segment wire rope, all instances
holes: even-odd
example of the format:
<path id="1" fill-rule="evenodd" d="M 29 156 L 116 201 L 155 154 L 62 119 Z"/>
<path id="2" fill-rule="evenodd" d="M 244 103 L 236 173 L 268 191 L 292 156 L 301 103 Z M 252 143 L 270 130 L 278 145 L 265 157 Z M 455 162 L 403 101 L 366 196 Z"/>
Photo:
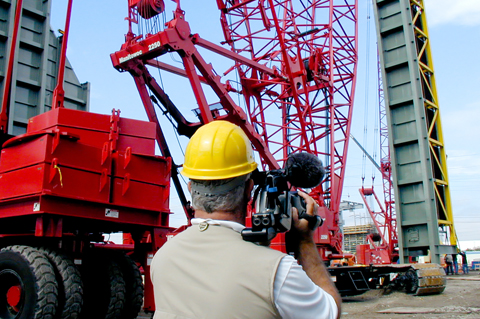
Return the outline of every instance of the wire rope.
<path id="1" fill-rule="evenodd" d="M 367 3 L 367 14 L 366 19 L 367 17 L 366 30 L 366 36 L 365 65 L 366 65 L 365 72 L 365 86 L 364 117 L 363 139 L 362 143 L 365 150 L 367 150 L 368 142 L 368 138 L 369 100 L 369 89 L 368 91 L 369 83 L 369 77 L 370 73 L 369 69 L 370 49 L 370 5 L 368 0 Z M 362 155 L 362 188 L 364 184 L 366 170 L 366 161 L 367 157 L 364 151 Z"/>

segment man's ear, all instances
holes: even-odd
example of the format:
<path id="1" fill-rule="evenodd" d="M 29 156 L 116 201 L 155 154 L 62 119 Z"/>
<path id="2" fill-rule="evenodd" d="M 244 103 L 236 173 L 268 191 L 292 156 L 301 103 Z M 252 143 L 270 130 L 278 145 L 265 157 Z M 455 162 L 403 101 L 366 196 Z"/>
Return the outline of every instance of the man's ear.
<path id="1" fill-rule="evenodd" d="M 246 194 L 249 196 L 246 198 L 250 199 L 251 195 L 251 193 L 254 187 L 254 183 L 253 179 L 250 179 L 246 181 L 246 185 L 245 188 Z"/>
<path id="2" fill-rule="evenodd" d="M 192 192 L 191 189 L 191 181 L 189 181 L 187 185 L 188 185 L 188 189 L 190 193 Z"/>

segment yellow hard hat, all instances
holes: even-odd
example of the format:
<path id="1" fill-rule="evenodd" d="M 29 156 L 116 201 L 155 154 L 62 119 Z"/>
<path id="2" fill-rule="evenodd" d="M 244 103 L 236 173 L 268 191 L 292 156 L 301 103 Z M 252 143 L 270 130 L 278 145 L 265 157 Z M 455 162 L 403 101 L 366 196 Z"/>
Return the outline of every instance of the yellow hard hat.
<path id="1" fill-rule="evenodd" d="M 241 128 L 229 122 L 221 120 L 217 120 L 209 123 L 199 128 L 191 138 L 187 146 L 185 156 L 185 160 L 181 174 L 191 179 L 204 180 L 215 180 L 226 179 L 236 177 L 250 173 L 257 168 L 257 164 L 254 160 L 252 147 L 249 140 Z"/>

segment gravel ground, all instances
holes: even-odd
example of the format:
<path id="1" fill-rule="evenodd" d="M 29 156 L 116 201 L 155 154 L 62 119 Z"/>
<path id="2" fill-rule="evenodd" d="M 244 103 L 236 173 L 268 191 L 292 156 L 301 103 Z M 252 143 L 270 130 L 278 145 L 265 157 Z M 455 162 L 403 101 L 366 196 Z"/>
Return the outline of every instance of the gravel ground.
<path id="1" fill-rule="evenodd" d="M 389 294 L 384 294 L 383 290 L 373 290 L 359 296 L 344 298 L 342 308 L 342 318 L 358 319 L 377 318 L 387 319 L 392 318 L 457 318 L 480 319 L 480 275 L 478 271 L 465 275 L 448 276 L 446 289 L 442 294 L 427 296 L 415 296 L 400 292 L 393 292 Z M 383 313 L 378 311 L 388 311 Z"/>

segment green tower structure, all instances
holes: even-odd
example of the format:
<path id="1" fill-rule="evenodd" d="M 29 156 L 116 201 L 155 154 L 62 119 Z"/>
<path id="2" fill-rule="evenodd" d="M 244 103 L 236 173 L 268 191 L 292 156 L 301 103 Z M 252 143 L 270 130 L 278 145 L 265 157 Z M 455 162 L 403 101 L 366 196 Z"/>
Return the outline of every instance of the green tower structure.
<path id="1" fill-rule="evenodd" d="M 430 47 L 425 10 L 423 0 L 373 0 L 379 52 L 381 65 L 389 134 L 389 140 L 395 192 L 400 261 L 407 263 L 422 255 L 430 255 L 432 263 L 440 263 L 442 254 L 456 253 L 457 242 L 452 212 L 445 153 L 432 57 Z"/>

